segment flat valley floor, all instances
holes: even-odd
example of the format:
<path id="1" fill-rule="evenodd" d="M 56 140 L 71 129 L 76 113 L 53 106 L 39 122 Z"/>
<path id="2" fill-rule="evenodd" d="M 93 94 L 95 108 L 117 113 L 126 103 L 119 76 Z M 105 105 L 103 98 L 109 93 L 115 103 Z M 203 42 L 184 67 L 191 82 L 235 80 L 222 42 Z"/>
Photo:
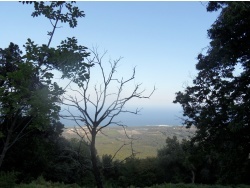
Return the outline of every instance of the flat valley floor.
<path id="1" fill-rule="evenodd" d="M 115 155 L 115 158 L 122 160 L 131 155 L 133 151 L 136 155 L 136 157 L 140 158 L 153 157 L 157 155 L 157 150 L 161 148 L 165 145 L 166 138 L 176 136 L 180 140 L 185 139 L 189 139 L 195 132 L 195 128 L 186 129 L 184 126 L 133 126 L 124 128 L 117 126 L 111 126 L 103 129 L 103 131 L 97 135 L 96 146 L 99 156 L 106 154 L 111 155 Z M 85 132 L 78 127 L 74 128 L 65 128 L 62 136 L 68 139 L 76 138 L 80 138 L 78 134 L 83 136 Z M 76 130 L 78 133 L 77 135 Z"/>

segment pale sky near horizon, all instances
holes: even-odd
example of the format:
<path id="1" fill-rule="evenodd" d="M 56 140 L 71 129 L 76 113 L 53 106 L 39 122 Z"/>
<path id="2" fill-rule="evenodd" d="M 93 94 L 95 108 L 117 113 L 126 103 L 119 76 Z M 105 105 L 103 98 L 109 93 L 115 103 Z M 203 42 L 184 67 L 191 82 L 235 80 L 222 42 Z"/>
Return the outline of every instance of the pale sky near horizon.
<path id="1" fill-rule="evenodd" d="M 142 89 L 146 89 L 146 93 L 151 91 L 155 85 L 157 89 L 151 98 L 147 100 L 134 101 L 131 106 L 136 106 L 143 109 L 140 116 L 121 116 L 121 121 L 128 125 L 157 125 L 161 124 L 170 125 L 182 125 L 179 118 L 182 114 L 180 105 L 171 103 L 175 98 L 175 93 L 179 91 L 183 91 L 185 84 L 192 84 L 192 79 L 197 73 L 195 69 L 196 59 L 197 55 L 201 52 L 205 52 L 204 48 L 209 45 L 209 41 L 207 37 L 207 31 L 218 16 L 218 12 L 212 13 L 206 11 L 205 2 L 191 1 L 193 2 L 165 2 L 161 1 L 157 2 L 89 2 L 78 1 L 75 5 L 85 12 L 86 16 L 78 21 L 78 26 L 71 30 L 67 25 L 61 24 L 62 28 L 56 30 L 54 38 L 52 42 L 52 46 L 57 46 L 64 38 L 75 36 L 80 44 L 90 48 L 93 46 L 99 46 L 100 52 L 107 50 L 107 58 L 116 59 L 123 56 L 118 71 L 118 75 L 128 76 L 132 74 L 132 70 L 136 65 L 136 83 L 142 83 Z M 17 2 L 0 2 L 0 17 L 2 21 L 2 27 L 0 31 L 0 48 L 6 48 L 11 41 L 21 46 L 26 43 L 27 38 L 30 38 L 39 44 L 47 43 L 48 39 L 47 32 L 51 30 L 51 26 L 49 21 L 43 17 L 33 18 L 30 15 L 33 9 L 33 5 L 23 5 Z"/>

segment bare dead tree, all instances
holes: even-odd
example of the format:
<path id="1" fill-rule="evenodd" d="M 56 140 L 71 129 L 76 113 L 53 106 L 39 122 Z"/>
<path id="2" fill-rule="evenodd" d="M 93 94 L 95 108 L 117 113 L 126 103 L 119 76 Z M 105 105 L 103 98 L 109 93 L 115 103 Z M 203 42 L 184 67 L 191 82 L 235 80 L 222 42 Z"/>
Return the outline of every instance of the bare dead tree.
<path id="1" fill-rule="evenodd" d="M 124 90 L 127 85 L 135 79 L 135 68 L 133 69 L 132 76 L 127 79 L 123 78 L 119 79 L 115 77 L 115 73 L 117 70 L 118 63 L 120 62 L 121 58 L 113 61 L 109 61 L 110 65 L 110 72 L 106 75 L 104 70 L 103 61 L 106 52 L 101 55 L 101 57 L 97 51 L 97 47 L 91 51 L 93 55 L 93 58 L 87 59 L 88 63 L 93 65 L 100 70 L 102 79 L 100 84 L 96 84 L 91 88 L 90 84 L 90 80 L 93 79 L 91 73 L 90 68 L 88 69 L 88 73 L 91 77 L 84 84 L 81 81 L 77 89 L 70 88 L 71 92 L 75 92 L 76 96 L 69 95 L 65 96 L 63 100 L 63 104 L 68 106 L 68 115 L 63 115 L 64 118 L 73 120 L 84 135 L 84 137 L 89 143 L 90 151 L 91 155 L 92 169 L 96 182 L 97 187 L 99 188 L 103 187 L 99 169 L 97 163 L 96 138 L 97 134 L 110 125 L 117 125 L 122 127 L 126 130 L 124 125 L 119 121 L 117 121 L 117 117 L 122 113 L 127 113 L 138 114 L 140 110 L 136 109 L 133 111 L 124 109 L 127 102 L 135 98 L 140 99 L 148 99 L 152 95 L 155 90 L 155 87 L 147 96 L 143 95 L 145 91 L 140 89 L 141 84 L 135 84 L 130 94 L 124 96 Z M 110 87 L 112 84 L 116 84 L 117 91 L 110 91 Z M 79 115 L 71 114 L 71 108 L 77 109 Z M 115 156 L 121 149 L 120 147 L 114 155 Z M 79 132 L 75 129 L 75 130 L 79 136 Z M 93 87 L 93 93 L 90 92 Z M 92 112 L 91 108 L 95 110 Z M 134 149 L 132 153 L 134 156 Z M 128 136 L 126 132 L 124 133 Z M 132 140 L 131 145 L 132 147 Z"/>

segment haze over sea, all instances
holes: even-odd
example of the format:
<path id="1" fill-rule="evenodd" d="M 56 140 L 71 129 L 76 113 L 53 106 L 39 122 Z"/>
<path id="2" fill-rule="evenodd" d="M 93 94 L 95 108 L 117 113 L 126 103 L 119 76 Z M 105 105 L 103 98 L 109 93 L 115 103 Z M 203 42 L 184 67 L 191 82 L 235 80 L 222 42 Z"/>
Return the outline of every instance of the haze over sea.
<path id="1" fill-rule="evenodd" d="M 142 109 L 139 115 L 131 114 L 122 114 L 115 119 L 117 121 L 121 121 L 123 125 L 132 126 L 160 126 L 158 125 L 178 126 L 182 125 L 182 121 L 181 121 L 180 117 L 182 117 L 182 113 L 180 109 L 176 108 L 175 109 L 171 109 L 165 108 L 166 109 L 153 108 L 149 108 L 145 109 Z M 67 120 L 62 120 L 62 123 L 64 123 L 66 127 L 71 127 L 77 124 L 73 121 Z M 75 111 L 76 115 L 77 114 L 79 113 Z"/>

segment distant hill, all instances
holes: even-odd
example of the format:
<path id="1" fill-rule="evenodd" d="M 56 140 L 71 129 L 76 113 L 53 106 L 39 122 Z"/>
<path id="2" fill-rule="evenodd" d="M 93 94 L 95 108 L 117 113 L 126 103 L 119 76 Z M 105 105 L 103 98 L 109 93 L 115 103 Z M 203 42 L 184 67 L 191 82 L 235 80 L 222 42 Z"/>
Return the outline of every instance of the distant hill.
<path id="1" fill-rule="evenodd" d="M 116 158 L 123 159 L 131 155 L 131 143 L 132 141 L 133 150 L 137 153 L 136 156 L 140 158 L 152 157 L 157 155 L 157 150 L 161 148 L 165 145 L 165 141 L 167 137 L 177 136 L 178 139 L 189 139 L 195 132 L 195 128 L 186 129 L 185 127 L 181 126 L 176 126 L 160 125 L 158 126 L 132 126 L 126 128 L 126 134 L 122 127 L 108 127 L 104 129 L 102 133 L 98 134 L 96 144 L 97 150 L 99 155 L 108 154 L 114 155 L 117 150 L 122 147 L 122 149 L 117 153 Z M 68 139 L 75 138 L 80 138 L 75 132 L 74 128 L 65 128 L 64 133 L 63 131 L 63 136 Z M 76 130 L 83 136 L 83 131 L 78 128 Z M 133 139 L 129 139 L 129 137 Z"/>

